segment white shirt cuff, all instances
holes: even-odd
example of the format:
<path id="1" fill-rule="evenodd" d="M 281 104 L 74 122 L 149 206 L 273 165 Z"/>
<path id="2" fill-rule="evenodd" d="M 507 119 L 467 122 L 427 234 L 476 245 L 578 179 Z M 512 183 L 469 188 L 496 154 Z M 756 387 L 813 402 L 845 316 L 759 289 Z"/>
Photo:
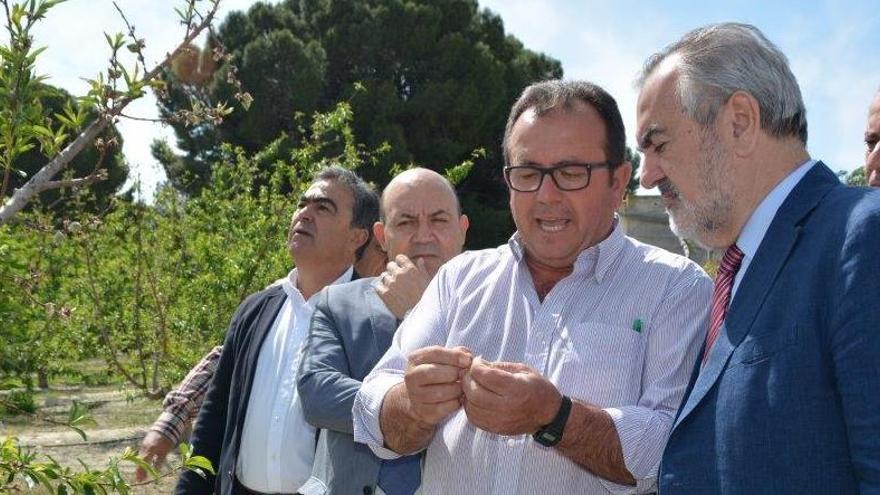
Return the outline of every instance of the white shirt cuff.
<path id="1" fill-rule="evenodd" d="M 656 491 L 657 473 L 661 457 L 673 422 L 674 416 L 663 411 L 637 406 L 626 406 L 624 407 L 603 409 L 611 418 L 615 426 L 621 446 L 626 468 L 633 476 L 638 484 L 634 487 L 615 483 L 602 479 L 603 483 L 610 492 L 619 495 Z"/>
<path id="2" fill-rule="evenodd" d="M 403 374 L 398 374 L 393 371 L 370 376 L 368 380 L 363 383 L 355 398 L 352 412 L 353 416 L 353 428 L 354 438 L 356 442 L 367 444 L 377 456 L 383 459 L 394 459 L 400 457 L 400 455 L 384 447 L 384 437 L 381 430 L 380 419 L 381 408 L 385 397 L 389 390 L 396 385 L 403 382 Z"/>

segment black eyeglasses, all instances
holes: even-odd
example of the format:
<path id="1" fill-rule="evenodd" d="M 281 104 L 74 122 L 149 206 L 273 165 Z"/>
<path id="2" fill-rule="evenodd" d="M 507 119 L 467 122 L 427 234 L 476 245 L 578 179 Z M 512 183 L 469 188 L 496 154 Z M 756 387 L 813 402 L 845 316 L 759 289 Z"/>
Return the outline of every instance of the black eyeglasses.
<path id="1" fill-rule="evenodd" d="M 598 162 L 596 163 L 579 163 L 565 164 L 546 168 L 534 166 L 505 166 L 504 171 L 506 180 L 511 189 L 520 192 L 534 192 L 541 188 L 545 175 L 550 175 L 557 188 L 563 191 L 574 191 L 589 187 L 592 169 L 611 167 L 610 162 Z"/>

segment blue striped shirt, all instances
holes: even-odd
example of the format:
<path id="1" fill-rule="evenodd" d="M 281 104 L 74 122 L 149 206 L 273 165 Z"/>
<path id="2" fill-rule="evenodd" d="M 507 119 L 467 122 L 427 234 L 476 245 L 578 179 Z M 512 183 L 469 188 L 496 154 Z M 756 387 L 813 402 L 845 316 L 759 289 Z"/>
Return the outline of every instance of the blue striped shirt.
<path id="1" fill-rule="evenodd" d="M 604 408 L 615 422 L 627 467 L 639 483 L 631 488 L 599 478 L 556 451 L 536 444 L 529 435 L 503 436 L 481 430 L 469 423 L 462 409 L 442 421 L 427 449 L 421 494 L 454 493 L 521 494 L 544 493 L 637 493 L 653 490 L 660 458 L 704 336 L 713 285 L 704 272 L 688 259 L 626 237 L 618 224 L 608 238 L 579 254 L 572 273 L 557 284 L 541 303 L 535 290 L 517 233 L 507 244 L 495 249 L 464 253 L 447 263 L 430 284 L 421 300 L 399 328 L 388 351 L 364 381 L 353 407 L 355 441 L 368 444 L 382 458 L 396 455 L 385 448 L 378 418 L 383 398 L 391 387 L 402 381 L 408 353 L 428 345 L 465 346 L 488 360 L 522 362 L 536 369 L 570 397 Z"/>

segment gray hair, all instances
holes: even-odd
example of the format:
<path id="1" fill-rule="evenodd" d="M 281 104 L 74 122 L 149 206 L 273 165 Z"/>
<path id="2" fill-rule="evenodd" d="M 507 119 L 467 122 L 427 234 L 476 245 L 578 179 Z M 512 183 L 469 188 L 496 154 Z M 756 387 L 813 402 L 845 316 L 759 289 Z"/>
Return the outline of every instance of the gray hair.
<path id="1" fill-rule="evenodd" d="M 315 176 L 314 181 L 334 181 L 344 186 L 350 193 L 353 199 L 351 228 L 366 229 L 368 235 L 366 241 L 357 250 L 355 254 L 357 261 L 361 258 L 372 237 L 372 226 L 379 218 L 379 198 L 374 188 L 354 172 L 338 165 L 331 165 L 320 170 Z"/>
<path id="2" fill-rule="evenodd" d="M 511 132 L 517 120 L 526 111 L 533 108 L 539 117 L 554 109 L 571 110 L 577 102 L 592 106 L 599 114 L 605 126 L 606 132 L 606 142 L 604 148 L 606 159 L 612 169 L 622 164 L 625 158 L 625 128 L 616 102 L 610 94 L 598 85 L 587 81 L 565 81 L 556 79 L 539 82 L 527 87 L 512 107 L 506 126 L 502 145 L 504 164 L 511 165 L 508 146 Z"/>
<path id="3" fill-rule="evenodd" d="M 804 145 L 807 141 L 806 111 L 798 84 L 789 67 L 787 57 L 754 26 L 740 23 L 721 23 L 704 26 L 687 33 L 684 37 L 648 58 L 636 83 L 641 88 L 647 78 L 664 60 L 673 55 L 680 55 L 678 90 L 679 101 L 689 117 L 705 128 L 714 122 L 720 108 L 734 92 L 741 90 L 749 93 L 757 100 L 761 113 L 761 129 L 776 138 L 797 136 Z"/>

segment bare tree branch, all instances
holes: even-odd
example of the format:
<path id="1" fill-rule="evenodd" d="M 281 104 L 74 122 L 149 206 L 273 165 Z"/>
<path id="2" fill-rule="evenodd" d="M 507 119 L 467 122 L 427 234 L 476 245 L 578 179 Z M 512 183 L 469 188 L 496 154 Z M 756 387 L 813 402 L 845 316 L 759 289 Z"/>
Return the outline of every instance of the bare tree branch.
<path id="1" fill-rule="evenodd" d="M 105 171 L 101 170 L 91 174 L 86 177 L 53 181 L 49 181 L 38 185 L 36 189 L 37 194 L 44 192 L 48 190 L 64 188 L 76 188 L 81 187 L 108 179 Z"/>
<path id="2" fill-rule="evenodd" d="M 82 133 L 54 158 L 44 166 L 21 187 L 15 190 L 10 198 L 0 209 L 0 225 L 7 223 L 31 201 L 41 191 L 41 187 L 69 164 L 72 159 L 95 140 L 135 97 L 130 95 L 119 100 L 88 126 Z M 219 0 L 213 0 L 211 9 L 194 29 L 189 30 L 183 41 L 158 64 L 151 70 L 144 75 L 143 82 L 148 83 L 157 77 L 163 69 L 169 66 L 174 58 L 213 22 L 219 6 Z"/>

